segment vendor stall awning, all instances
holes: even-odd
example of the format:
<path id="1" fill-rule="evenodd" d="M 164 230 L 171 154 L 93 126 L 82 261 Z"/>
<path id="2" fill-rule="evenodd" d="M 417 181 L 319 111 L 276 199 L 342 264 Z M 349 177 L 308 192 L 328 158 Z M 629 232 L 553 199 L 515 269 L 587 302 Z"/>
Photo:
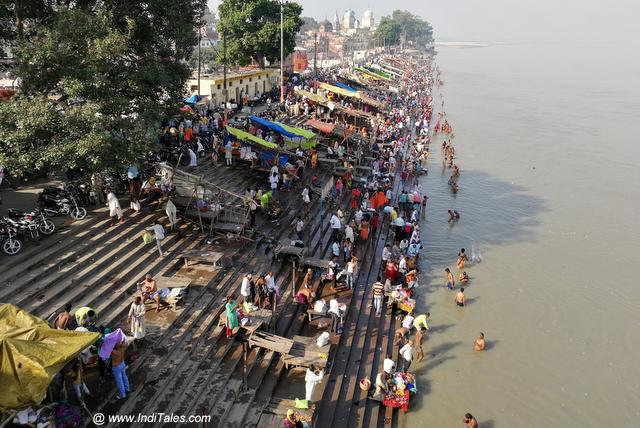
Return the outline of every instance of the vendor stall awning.
<path id="1" fill-rule="evenodd" d="M 249 116 L 249 120 L 259 125 L 267 128 L 279 133 L 284 136 L 293 139 L 299 139 L 303 137 L 295 133 L 289 131 L 281 126 L 277 123 L 255 116 Z"/>
<path id="2" fill-rule="evenodd" d="M 305 126 L 310 126 L 326 134 L 331 134 L 335 128 L 335 124 L 331 123 L 328 123 L 313 119 L 310 119 L 305 122 Z"/>
<path id="3" fill-rule="evenodd" d="M 0 309 L 0 410 L 19 409 L 33 405 L 39 405 L 45 397 L 47 389 L 54 376 L 65 366 L 101 336 L 97 333 L 69 331 L 52 329 L 46 322 L 11 304 L 1 304 Z"/>
<path id="4" fill-rule="evenodd" d="M 300 89 L 296 89 L 296 93 L 297 93 L 301 96 L 305 97 L 310 100 L 314 102 L 318 103 L 322 105 L 326 105 L 328 101 L 326 98 L 321 95 L 312 93 L 311 92 Z"/>
<path id="5" fill-rule="evenodd" d="M 243 141 L 249 141 L 253 142 L 270 149 L 276 149 L 279 147 L 275 144 L 267 141 L 251 134 L 242 130 L 227 125 L 226 128 L 228 132 L 229 132 L 237 138 Z"/>
<path id="6" fill-rule="evenodd" d="M 355 92 L 325 83 L 320 83 L 319 86 L 321 88 L 337 94 L 344 95 L 342 96 L 350 97 L 359 98 L 359 93 Z"/>
<path id="7" fill-rule="evenodd" d="M 343 89 L 347 90 L 351 92 L 357 92 L 357 90 L 341 82 L 336 82 L 336 86 L 337 86 Z"/>
<path id="8" fill-rule="evenodd" d="M 280 122 L 274 121 L 273 123 L 277 124 L 289 132 L 296 134 L 300 137 L 305 139 L 306 141 L 300 142 L 300 146 L 304 149 L 308 149 L 316 146 L 316 134 L 310 131 L 300 128 L 294 127 L 284 124 Z"/>

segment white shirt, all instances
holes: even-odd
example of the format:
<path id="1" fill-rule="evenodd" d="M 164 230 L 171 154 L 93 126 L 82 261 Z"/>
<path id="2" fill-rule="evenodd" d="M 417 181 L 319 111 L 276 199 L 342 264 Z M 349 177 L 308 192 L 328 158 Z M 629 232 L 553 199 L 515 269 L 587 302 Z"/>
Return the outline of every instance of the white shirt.
<path id="1" fill-rule="evenodd" d="M 153 231 L 157 240 L 161 240 L 165 238 L 164 230 L 163 226 L 159 224 L 156 224 L 152 226 L 146 229 L 146 230 Z"/>
<path id="2" fill-rule="evenodd" d="M 382 258 L 383 261 L 387 261 L 390 259 L 391 255 L 391 251 L 388 247 L 384 247 L 383 249 Z"/>
<path id="3" fill-rule="evenodd" d="M 341 223 L 338 217 L 337 217 L 334 213 L 330 219 L 330 225 L 332 229 L 340 229 L 341 225 Z"/>
<path id="4" fill-rule="evenodd" d="M 406 328 L 410 331 L 413 327 L 414 316 L 408 315 L 403 319 L 402 323 L 402 327 Z"/>
<path id="5" fill-rule="evenodd" d="M 309 190 L 305 187 L 302 192 L 302 198 L 304 203 L 310 203 Z"/>
<path id="6" fill-rule="evenodd" d="M 346 225 L 344 230 L 345 232 L 345 239 L 350 239 L 350 240 L 353 244 L 354 240 L 354 234 L 352 226 Z"/>
<path id="7" fill-rule="evenodd" d="M 408 343 L 401 348 L 399 352 L 400 354 L 406 361 L 411 362 L 413 357 L 413 347 Z"/>
<path id="8" fill-rule="evenodd" d="M 250 279 L 246 276 L 245 276 L 242 281 L 241 290 L 241 295 L 245 297 L 249 297 L 250 295 Z"/>
<path id="9" fill-rule="evenodd" d="M 302 220 L 298 220 L 296 223 L 296 230 L 297 232 L 301 232 L 302 231 L 304 226 L 304 222 Z"/>
<path id="10" fill-rule="evenodd" d="M 120 210 L 120 205 L 118 200 L 116 196 L 113 192 L 110 192 L 107 196 L 107 201 L 109 209 L 110 215 L 112 217 L 118 215 L 118 211 Z"/>
<path id="11" fill-rule="evenodd" d="M 266 275 L 265 278 L 266 287 L 269 292 L 276 292 L 277 295 L 277 290 L 274 278 L 270 275 Z"/>
<path id="12" fill-rule="evenodd" d="M 194 151 L 190 148 L 189 147 L 188 152 L 190 159 L 190 166 L 194 167 L 197 166 L 197 157 Z"/>
<path id="13" fill-rule="evenodd" d="M 395 362 L 391 359 L 387 358 L 385 358 L 383 364 L 383 370 L 388 373 L 392 373 L 393 370 L 395 366 Z"/>

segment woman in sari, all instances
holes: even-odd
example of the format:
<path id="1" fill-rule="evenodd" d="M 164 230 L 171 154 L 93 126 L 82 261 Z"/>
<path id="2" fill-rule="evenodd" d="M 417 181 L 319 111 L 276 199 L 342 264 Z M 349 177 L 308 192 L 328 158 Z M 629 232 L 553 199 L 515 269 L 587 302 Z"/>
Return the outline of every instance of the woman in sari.
<path id="1" fill-rule="evenodd" d="M 232 336 L 233 329 L 239 326 L 238 319 L 238 313 L 237 309 L 238 305 L 233 299 L 232 295 L 228 295 L 226 299 L 226 303 L 225 307 L 227 320 L 226 325 L 226 337 L 229 338 Z"/>
<path id="2" fill-rule="evenodd" d="M 369 222 L 366 217 L 361 220 L 360 225 L 360 234 L 359 236 L 361 241 L 365 242 L 368 240 L 369 232 Z"/>

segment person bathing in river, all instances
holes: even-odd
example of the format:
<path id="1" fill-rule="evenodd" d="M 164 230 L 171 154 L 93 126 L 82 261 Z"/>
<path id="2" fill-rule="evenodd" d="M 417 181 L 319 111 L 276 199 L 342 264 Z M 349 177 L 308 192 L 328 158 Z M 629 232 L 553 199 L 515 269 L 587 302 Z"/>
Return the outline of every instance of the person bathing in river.
<path id="1" fill-rule="evenodd" d="M 449 268 L 447 268 L 445 269 L 446 277 L 446 287 L 451 290 L 453 290 L 455 286 L 455 282 L 454 277 Z"/>
<path id="2" fill-rule="evenodd" d="M 462 270 L 465 266 L 466 261 L 468 261 L 468 258 L 465 252 L 465 248 L 461 248 L 460 252 L 458 253 L 456 265 L 459 270 Z"/>
<path id="3" fill-rule="evenodd" d="M 474 350 L 477 351 L 483 351 L 485 348 L 485 342 L 484 333 L 481 332 L 479 336 L 475 339 L 474 344 Z"/>
<path id="4" fill-rule="evenodd" d="M 469 282 L 469 277 L 467 273 L 466 272 L 462 272 L 459 276 L 459 282 L 463 284 L 465 284 Z"/>
<path id="5" fill-rule="evenodd" d="M 449 215 L 449 219 L 448 222 L 459 220 L 460 216 L 457 211 L 449 210 L 448 211 Z"/>
<path id="6" fill-rule="evenodd" d="M 464 288 L 461 288 L 458 292 L 455 297 L 455 301 L 458 307 L 463 307 L 465 306 L 465 301 Z"/>

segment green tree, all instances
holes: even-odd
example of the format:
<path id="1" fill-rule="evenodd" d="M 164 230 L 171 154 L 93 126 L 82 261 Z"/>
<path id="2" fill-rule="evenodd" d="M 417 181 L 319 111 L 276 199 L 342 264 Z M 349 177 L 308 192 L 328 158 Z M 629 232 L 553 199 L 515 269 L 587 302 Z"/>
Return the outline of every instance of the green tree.
<path id="1" fill-rule="evenodd" d="M 433 41 L 433 30 L 431 25 L 417 16 L 407 11 L 395 10 L 390 17 L 386 16 L 382 18 L 376 30 L 375 38 L 381 40 L 385 39 L 392 45 L 400 44 L 403 40 L 406 43 L 410 42 L 421 46 L 425 46 Z"/>
<path id="2" fill-rule="evenodd" d="M 390 18 L 385 16 L 386 17 L 382 17 L 378 25 L 374 34 L 374 38 L 381 43 L 388 45 L 394 45 L 398 44 L 400 40 L 400 36 L 401 28 L 397 22 Z"/>
<path id="3" fill-rule="evenodd" d="M 27 21 L 14 20 L 10 36 L 2 40 L 11 47 L 15 59 L 12 74 L 21 78 L 19 95 L 8 102 L 0 104 L 0 162 L 17 174 L 62 171 L 70 168 L 91 171 L 123 167 L 151 147 L 159 121 L 168 111 L 176 106 L 172 101 L 184 96 L 186 79 L 191 75 L 186 62 L 196 42 L 195 30 L 205 5 L 205 0 L 161 0 L 150 2 L 139 0 L 79 0 L 75 2 L 60 0 L 44 18 L 34 15 Z M 43 4 L 51 4 L 52 0 L 43 0 Z"/>
<path id="4" fill-rule="evenodd" d="M 227 63 L 242 66 L 248 64 L 251 59 L 263 68 L 266 60 L 273 62 L 280 59 L 280 3 L 275 0 L 223 0 L 219 7 L 220 20 L 216 29 L 227 38 Z M 284 53 L 285 57 L 294 50 L 296 42 L 295 37 L 304 22 L 301 17 L 302 6 L 294 2 L 286 2 L 284 8 Z"/>
<path id="5" fill-rule="evenodd" d="M 312 17 L 307 17 L 305 16 L 300 18 L 303 20 L 303 24 L 301 28 L 300 27 L 300 32 L 313 31 L 317 31 L 319 28 L 319 23 Z"/>

